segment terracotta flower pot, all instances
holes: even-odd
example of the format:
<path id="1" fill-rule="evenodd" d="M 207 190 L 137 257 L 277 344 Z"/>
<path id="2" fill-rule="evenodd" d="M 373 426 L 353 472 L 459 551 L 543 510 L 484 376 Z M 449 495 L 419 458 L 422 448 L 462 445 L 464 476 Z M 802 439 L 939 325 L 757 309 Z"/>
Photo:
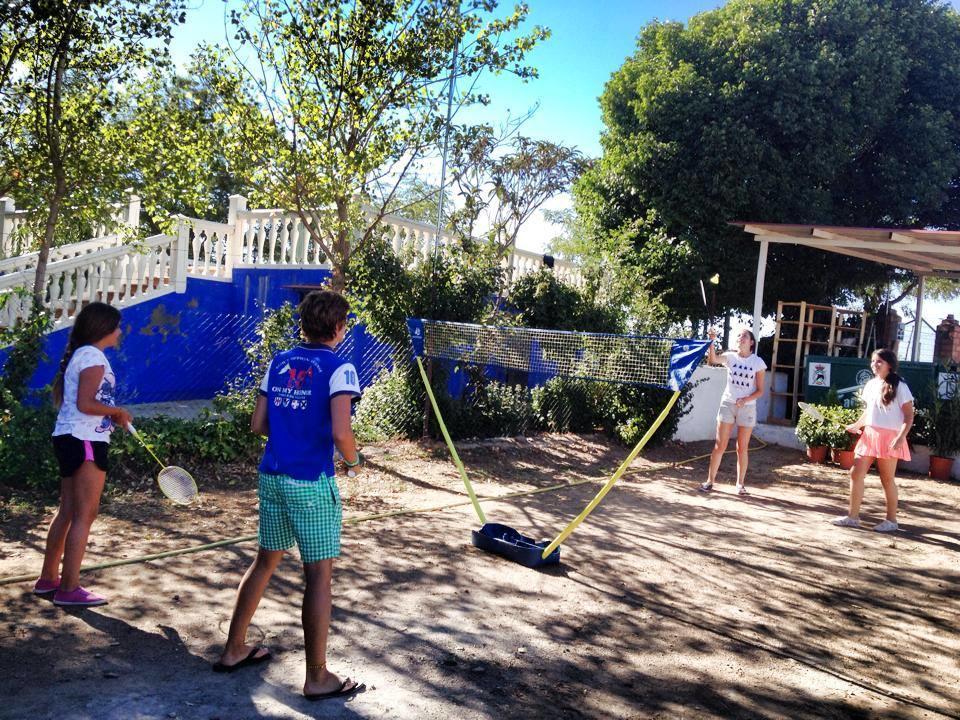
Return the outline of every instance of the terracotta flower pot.
<path id="1" fill-rule="evenodd" d="M 855 455 L 853 450 L 840 450 L 833 447 L 832 452 L 833 461 L 839 465 L 841 469 L 847 470 L 853 467 Z"/>
<path id="2" fill-rule="evenodd" d="M 950 479 L 951 471 L 954 460 L 953 458 L 931 455 L 928 475 L 932 478 L 945 481 Z"/>
<path id="3" fill-rule="evenodd" d="M 824 463 L 826 460 L 828 449 L 826 446 L 811 446 L 806 448 L 806 453 L 809 460 L 814 463 Z"/>

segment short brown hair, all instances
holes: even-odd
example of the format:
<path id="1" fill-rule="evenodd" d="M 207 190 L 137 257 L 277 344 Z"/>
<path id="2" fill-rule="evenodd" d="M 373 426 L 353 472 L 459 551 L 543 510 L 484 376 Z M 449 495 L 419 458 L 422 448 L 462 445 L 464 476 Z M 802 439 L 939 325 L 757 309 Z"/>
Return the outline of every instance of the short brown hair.
<path id="1" fill-rule="evenodd" d="M 343 296 L 333 291 L 327 290 L 316 290 L 308 293 L 298 307 L 300 322 L 301 333 L 308 342 L 322 342 L 333 338 L 336 334 L 338 325 L 346 322 L 349 309 L 349 304 Z"/>

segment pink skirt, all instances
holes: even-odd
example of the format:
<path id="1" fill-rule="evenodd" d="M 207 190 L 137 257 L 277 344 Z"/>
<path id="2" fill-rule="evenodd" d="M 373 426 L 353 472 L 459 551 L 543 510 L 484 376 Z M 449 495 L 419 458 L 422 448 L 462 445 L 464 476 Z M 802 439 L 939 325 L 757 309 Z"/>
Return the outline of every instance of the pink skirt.
<path id="1" fill-rule="evenodd" d="M 873 457 L 881 459 L 894 458 L 907 461 L 911 459 L 908 444 L 905 440 L 897 450 L 891 450 L 890 445 L 898 434 L 897 430 L 867 426 L 863 430 L 855 448 L 855 457 Z"/>

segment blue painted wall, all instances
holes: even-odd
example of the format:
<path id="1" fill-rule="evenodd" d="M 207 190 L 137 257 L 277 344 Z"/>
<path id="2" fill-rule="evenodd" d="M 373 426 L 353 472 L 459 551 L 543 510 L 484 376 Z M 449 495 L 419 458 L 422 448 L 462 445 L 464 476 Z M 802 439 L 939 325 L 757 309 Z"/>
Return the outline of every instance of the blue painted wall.
<path id="1" fill-rule="evenodd" d="M 298 303 L 299 295 L 290 285 L 320 285 L 330 277 L 327 270 L 276 269 L 237 269 L 231 282 L 194 278 L 188 278 L 185 294 L 171 294 L 123 309 L 123 337 L 120 347 L 108 353 L 118 379 L 118 400 L 123 403 L 135 403 L 210 398 L 223 389 L 226 382 L 249 369 L 241 347 L 253 338 L 265 310 L 276 308 L 285 302 Z M 392 350 L 358 326 L 353 329 L 340 352 L 358 367 L 362 386 L 368 386 L 384 366 L 390 368 Z M 52 382 L 68 339 L 69 328 L 49 334 L 45 349 L 47 357 L 32 380 L 31 386 L 38 389 Z M 6 352 L 0 350 L 0 364 L 5 360 Z"/>

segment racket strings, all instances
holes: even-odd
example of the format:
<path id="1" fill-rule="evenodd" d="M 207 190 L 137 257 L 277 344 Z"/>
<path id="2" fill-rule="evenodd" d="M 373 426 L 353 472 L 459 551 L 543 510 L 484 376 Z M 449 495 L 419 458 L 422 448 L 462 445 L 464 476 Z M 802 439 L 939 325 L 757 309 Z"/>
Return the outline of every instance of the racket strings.
<path id="1" fill-rule="evenodd" d="M 175 466 L 165 466 L 158 475 L 158 484 L 162 492 L 173 501 L 179 504 L 189 504 L 198 494 L 198 489 L 195 481 L 191 474 L 181 467 Z"/>

